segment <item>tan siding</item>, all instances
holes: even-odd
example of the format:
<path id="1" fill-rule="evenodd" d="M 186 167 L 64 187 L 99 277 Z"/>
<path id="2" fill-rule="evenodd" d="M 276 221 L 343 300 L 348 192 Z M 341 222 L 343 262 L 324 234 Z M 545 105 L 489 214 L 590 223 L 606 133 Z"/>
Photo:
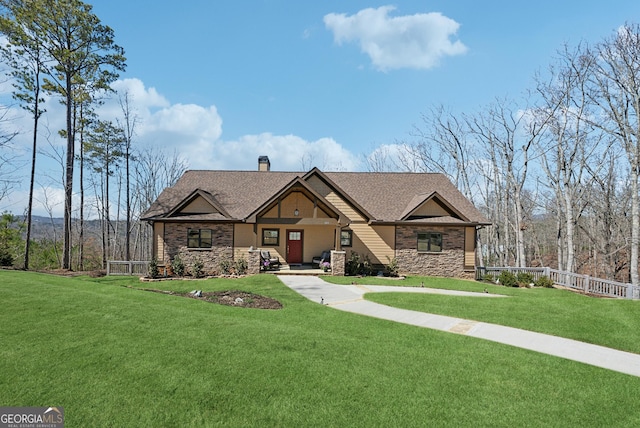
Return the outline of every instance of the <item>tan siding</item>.
<path id="1" fill-rule="evenodd" d="M 345 215 L 352 221 L 363 221 L 365 220 L 348 202 L 344 200 L 327 185 L 317 177 L 313 176 L 308 181 L 311 186 L 330 203 Z"/>
<path id="2" fill-rule="evenodd" d="M 465 268 L 475 268 L 475 234 L 476 232 L 475 227 L 466 227 L 465 230 L 465 257 L 464 262 Z"/>
<path id="3" fill-rule="evenodd" d="M 253 230 L 254 227 L 253 224 L 234 224 L 234 247 L 244 247 L 257 246 L 257 240 Z"/>
<path id="4" fill-rule="evenodd" d="M 154 234 L 154 249 L 153 253 L 159 262 L 164 262 L 165 258 L 164 250 L 164 223 L 157 222 L 153 224 Z"/>
<path id="5" fill-rule="evenodd" d="M 429 200 L 416 209 L 412 214 L 418 216 L 445 216 L 450 214 L 439 204 L 433 200 Z"/>
<path id="6" fill-rule="evenodd" d="M 281 201 L 281 218 L 314 218 L 314 202 L 300 193 L 296 193 L 294 192 Z M 317 218 L 328 218 L 329 216 L 318 208 L 317 213 Z M 295 209 L 298 209 L 299 213 L 298 217 L 293 216 Z"/>
<path id="7" fill-rule="evenodd" d="M 234 231 L 233 235 L 234 239 L 234 258 L 238 259 L 243 257 L 248 260 L 248 251 L 251 246 L 257 247 L 257 241 L 256 236 L 253 232 L 253 224 L 234 224 Z"/>
<path id="8" fill-rule="evenodd" d="M 304 228 L 304 243 L 303 258 L 305 263 L 311 263 L 313 257 L 320 256 L 324 250 L 332 250 L 334 246 L 335 227 L 319 226 L 309 226 Z"/>
<path id="9" fill-rule="evenodd" d="M 350 250 L 363 255 L 368 255 L 372 263 L 381 264 L 388 264 L 390 259 L 394 257 L 395 226 L 371 226 L 365 223 L 352 223 L 349 228 L 353 231 L 353 245 Z M 348 252 L 349 249 L 345 248 Z"/>
<path id="10" fill-rule="evenodd" d="M 200 196 L 194 200 L 189 204 L 182 209 L 180 213 L 217 213 L 218 211 L 209 203 L 203 198 Z"/>
<path id="11" fill-rule="evenodd" d="M 276 205 L 262 216 L 264 218 L 278 218 L 278 205 Z"/>

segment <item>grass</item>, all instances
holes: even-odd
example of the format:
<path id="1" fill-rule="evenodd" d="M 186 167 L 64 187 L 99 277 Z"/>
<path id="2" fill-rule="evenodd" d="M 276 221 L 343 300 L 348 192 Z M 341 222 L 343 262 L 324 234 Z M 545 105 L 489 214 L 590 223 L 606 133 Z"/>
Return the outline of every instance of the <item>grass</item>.
<path id="1" fill-rule="evenodd" d="M 413 277 L 403 281 L 375 278 L 357 279 L 358 283 L 374 285 L 378 284 L 418 286 L 422 283 L 427 287 L 482 292 L 486 289 L 492 293 L 511 296 L 507 299 L 492 299 L 424 294 L 392 293 L 370 293 L 365 296 L 369 300 L 396 307 L 493 323 L 564 337 L 640 354 L 640 302 L 622 299 L 596 298 L 564 290 L 541 288 L 532 289 L 504 287 L 486 283 L 445 278 Z M 349 281 L 344 277 L 325 278 L 330 282 L 343 283 Z"/>
<path id="2" fill-rule="evenodd" d="M 67 278 L 33 273 L 1 271 L 0 276 L 0 406 L 64 406 L 67 426 L 436 426 L 638 426 L 640 413 L 636 406 L 639 378 L 485 341 L 346 313 L 305 300 L 268 274 L 237 280 L 176 281 L 152 283 L 153 287 L 178 291 L 238 289 L 277 298 L 285 309 L 268 311 L 224 306 L 125 287 L 142 285 L 134 278 Z"/>

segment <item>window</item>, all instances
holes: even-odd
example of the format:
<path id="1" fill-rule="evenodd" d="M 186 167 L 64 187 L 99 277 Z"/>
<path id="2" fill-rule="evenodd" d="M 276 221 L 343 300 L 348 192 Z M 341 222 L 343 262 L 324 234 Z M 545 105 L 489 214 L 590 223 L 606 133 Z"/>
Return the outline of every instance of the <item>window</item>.
<path id="1" fill-rule="evenodd" d="M 351 247 L 352 245 L 353 234 L 352 230 L 342 230 L 340 236 L 340 242 L 342 247 Z"/>
<path id="2" fill-rule="evenodd" d="M 278 246 L 279 244 L 279 229 L 263 229 L 262 236 L 262 245 L 265 246 Z"/>
<path id="3" fill-rule="evenodd" d="M 442 233 L 431 233 L 418 233 L 418 237 L 417 248 L 418 252 L 442 252 Z"/>
<path id="4" fill-rule="evenodd" d="M 188 229 L 188 248 L 212 248 L 212 229 Z"/>

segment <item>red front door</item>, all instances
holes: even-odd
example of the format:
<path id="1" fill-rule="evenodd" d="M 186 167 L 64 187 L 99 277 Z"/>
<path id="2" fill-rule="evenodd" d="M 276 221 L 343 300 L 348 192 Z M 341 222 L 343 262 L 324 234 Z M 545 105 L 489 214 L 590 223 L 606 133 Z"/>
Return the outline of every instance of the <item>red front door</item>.
<path id="1" fill-rule="evenodd" d="M 302 264 L 303 235 L 303 230 L 287 230 L 287 264 Z"/>

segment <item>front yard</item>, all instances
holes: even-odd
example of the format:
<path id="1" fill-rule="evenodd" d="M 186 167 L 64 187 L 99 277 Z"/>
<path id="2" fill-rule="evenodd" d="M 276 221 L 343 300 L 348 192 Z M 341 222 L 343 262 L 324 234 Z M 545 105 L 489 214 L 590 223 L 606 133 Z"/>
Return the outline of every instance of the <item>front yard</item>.
<path id="1" fill-rule="evenodd" d="M 197 288 L 206 292 L 238 290 L 271 297 L 284 305 L 277 311 L 214 304 L 206 301 L 124 287 L 146 287 L 134 278 L 69 278 L 23 272 L 0 271 L 0 293 L 3 309 L 0 314 L 0 395 L 3 406 L 64 406 L 67 426 L 547 426 L 638 426 L 640 413 L 636 406 L 639 378 L 481 340 L 349 314 L 308 301 L 287 288 L 271 275 L 260 275 L 237 280 L 173 281 L 154 283 L 154 287 L 185 293 Z M 630 342 L 637 341 L 637 320 L 630 309 L 626 325 L 615 325 Z M 541 320 L 564 308 L 551 294 L 540 294 L 551 308 L 536 315 Z M 451 301 L 449 310 L 472 311 L 474 304 L 465 299 L 457 306 Z M 595 299 L 588 299 L 583 309 L 601 311 Z M 508 310 L 500 307 L 480 308 L 481 313 Z M 432 303 L 417 300 L 417 306 L 433 309 Z M 613 300 L 611 310 L 628 310 Z M 530 311 L 541 311 L 543 303 Z"/>

